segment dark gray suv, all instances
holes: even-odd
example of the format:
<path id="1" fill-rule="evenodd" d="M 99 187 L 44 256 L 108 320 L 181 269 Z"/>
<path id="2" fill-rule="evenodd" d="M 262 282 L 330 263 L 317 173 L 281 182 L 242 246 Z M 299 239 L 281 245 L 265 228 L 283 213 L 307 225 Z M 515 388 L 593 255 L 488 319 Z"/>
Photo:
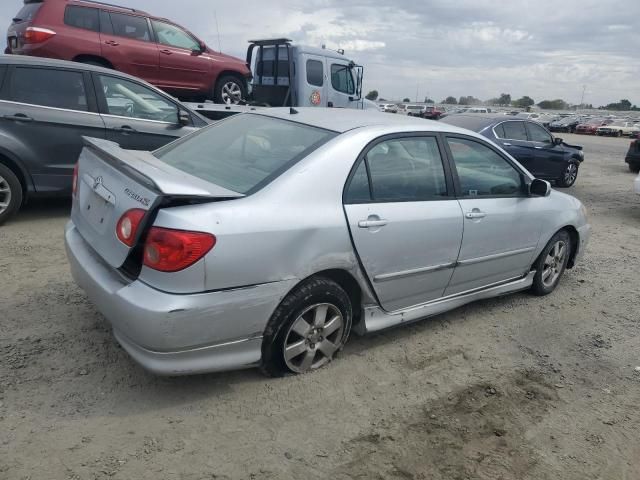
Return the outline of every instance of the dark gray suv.
<path id="1" fill-rule="evenodd" d="M 207 120 L 168 95 L 143 81 L 131 76 L 100 67 L 69 62 L 20 56 L 0 55 L 0 225 L 16 212 L 26 199 L 38 196 L 71 195 L 73 169 L 83 145 L 82 136 L 102 138 L 119 143 L 123 148 L 138 150 L 154 150 L 207 124 Z"/>

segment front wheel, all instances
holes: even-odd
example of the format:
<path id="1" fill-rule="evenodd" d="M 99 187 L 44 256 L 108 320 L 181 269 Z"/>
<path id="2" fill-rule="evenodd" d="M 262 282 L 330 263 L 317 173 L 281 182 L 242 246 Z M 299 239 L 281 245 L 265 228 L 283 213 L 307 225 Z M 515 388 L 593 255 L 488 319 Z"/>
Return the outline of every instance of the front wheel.
<path id="1" fill-rule="evenodd" d="M 564 188 L 568 188 L 574 185 L 577 179 L 579 167 L 577 163 L 571 161 L 566 167 L 561 177 L 558 181 L 558 186 Z"/>
<path id="2" fill-rule="evenodd" d="M 227 75 L 220 78 L 216 84 L 213 94 L 213 100 L 217 103 L 232 105 L 237 105 L 244 101 L 247 95 L 247 91 L 245 83 L 238 77 L 230 75 Z"/>
<path id="3" fill-rule="evenodd" d="M 640 171 L 640 164 L 629 164 L 629 168 L 630 172 L 635 173 L 639 173 Z"/>
<path id="4" fill-rule="evenodd" d="M 0 163 L 0 226 L 17 212 L 21 205 L 23 196 L 22 187 L 18 179 L 11 169 Z"/>
<path id="5" fill-rule="evenodd" d="M 302 374 L 320 368 L 328 364 L 343 347 L 349 337 L 352 321 L 352 305 L 348 295 L 336 282 L 323 277 L 318 277 L 306 281 L 291 292 L 275 311 L 265 331 L 262 352 L 262 371 L 271 376 L 281 376 L 288 373 Z"/>
<path id="6" fill-rule="evenodd" d="M 562 230 L 554 235 L 536 261 L 534 268 L 536 271 L 531 289 L 532 293 L 539 296 L 547 295 L 554 291 L 558 284 L 562 275 L 566 268 L 571 252 L 571 241 L 568 232 Z"/>

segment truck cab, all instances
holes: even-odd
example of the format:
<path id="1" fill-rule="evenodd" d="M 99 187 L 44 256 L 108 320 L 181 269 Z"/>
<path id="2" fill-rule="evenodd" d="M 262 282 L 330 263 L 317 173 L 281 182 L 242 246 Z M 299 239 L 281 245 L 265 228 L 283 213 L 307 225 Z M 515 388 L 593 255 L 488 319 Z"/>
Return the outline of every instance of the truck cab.
<path id="1" fill-rule="evenodd" d="M 255 105 L 301 107 L 326 107 L 359 109 L 378 108 L 375 104 L 362 99 L 362 88 L 363 68 L 345 56 L 343 51 L 334 52 L 325 48 L 317 48 L 292 44 L 290 39 L 269 39 L 267 40 L 251 40 L 247 55 L 247 65 L 252 69 L 253 75 L 249 100 Z"/>

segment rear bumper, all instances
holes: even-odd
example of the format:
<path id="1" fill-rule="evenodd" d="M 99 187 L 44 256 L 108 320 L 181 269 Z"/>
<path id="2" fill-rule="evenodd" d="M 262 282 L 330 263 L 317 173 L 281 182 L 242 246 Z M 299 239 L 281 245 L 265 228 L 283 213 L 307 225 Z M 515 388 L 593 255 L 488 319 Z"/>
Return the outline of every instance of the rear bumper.
<path id="1" fill-rule="evenodd" d="M 132 358 L 147 370 L 162 375 L 180 375 L 246 368 L 257 365 L 261 358 L 262 335 L 269 319 L 279 303 L 295 284 L 295 280 L 278 282 L 230 290 L 184 295 L 171 294 L 157 290 L 140 281 L 130 281 L 108 266 L 97 256 L 81 236 L 73 223 L 69 222 L 66 228 L 65 239 L 67 254 L 74 279 L 113 327 L 115 337 Z"/>
<path id="2" fill-rule="evenodd" d="M 640 153 L 637 154 L 633 153 L 631 154 L 627 154 L 625 160 L 626 163 L 632 166 L 640 166 Z"/>

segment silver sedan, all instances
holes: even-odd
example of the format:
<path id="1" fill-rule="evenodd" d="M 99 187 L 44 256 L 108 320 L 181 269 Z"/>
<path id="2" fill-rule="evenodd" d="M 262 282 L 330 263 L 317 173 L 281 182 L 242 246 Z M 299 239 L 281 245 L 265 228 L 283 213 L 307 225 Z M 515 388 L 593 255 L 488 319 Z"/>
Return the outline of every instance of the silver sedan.
<path id="1" fill-rule="evenodd" d="M 477 134 L 445 124 L 377 113 L 313 108 L 307 109 L 268 109 L 231 117 L 151 153 L 127 151 L 105 140 L 88 139 L 75 171 L 72 217 L 66 229 L 66 244 L 73 277 L 112 325 L 115 337 L 129 354 L 144 367 L 159 374 L 176 375 L 258 366 L 271 375 L 308 372 L 328 364 L 344 346 L 352 332 L 363 334 L 422 319 L 476 300 L 524 290 L 543 296 L 555 290 L 566 268 L 572 268 L 584 251 L 591 231 L 584 208 L 577 199 L 551 189 L 548 183 L 534 178 L 506 152 Z"/>

